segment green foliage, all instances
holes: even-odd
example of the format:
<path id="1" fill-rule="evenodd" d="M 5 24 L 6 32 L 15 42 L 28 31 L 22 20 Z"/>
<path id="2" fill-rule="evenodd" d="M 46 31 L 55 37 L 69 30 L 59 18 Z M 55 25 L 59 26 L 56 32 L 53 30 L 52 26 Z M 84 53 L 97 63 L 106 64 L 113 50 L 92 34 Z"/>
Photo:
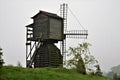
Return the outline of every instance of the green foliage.
<path id="1" fill-rule="evenodd" d="M 71 69 L 59 68 L 34 68 L 36 69 L 30 68 L 15 67 L 9 66 L 4 66 L 3 68 L 5 72 L 4 71 L 5 77 L 5 79 L 8 80 L 110 80 L 108 79 L 103 77 L 95 76 L 88 75 L 84 75 L 77 73 L 75 69 Z"/>
<path id="2" fill-rule="evenodd" d="M 0 47 L 0 68 L 2 68 L 4 62 L 2 58 L 2 49 Z"/>
<path id="3" fill-rule="evenodd" d="M 4 70 L 2 69 L 3 65 L 4 61 L 3 62 L 2 55 L 2 49 L 0 47 L 0 80 L 4 80 L 4 74 L 3 76 Z"/>
<path id="4" fill-rule="evenodd" d="M 89 50 L 89 46 L 91 46 L 91 44 L 89 43 L 81 43 L 83 44 L 79 44 L 79 46 L 75 48 L 70 47 L 68 53 L 68 57 L 70 57 L 70 58 L 67 62 L 67 67 L 73 68 L 77 68 L 75 69 L 80 73 L 85 74 L 87 70 L 88 73 L 97 75 L 101 76 L 102 74 L 100 67 L 99 65 L 97 60 L 96 60 L 94 56 L 91 55 Z M 96 70 L 95 72 L 93 69 L 93 67 L 94 69 L 96 65 L 97 66 L 99 66 L 99 67 L 96 67 Z"/>
<path id="5" fill-rule="evenodd" d="M 86 70 L 85 67 L 84 62 L 78 49 L 79 48 L 74 48 L 70 47 L 69 51 L 70 49 L 70 51 L 68 55 L 68 56 L 72 56 L 72 58 L 71 59 L 67 61 L 67 66 L 69 67 L 76 68 L 77 72 L 84 74 L 86 74 Z"/>
<path id="6" fill-rule="evenodd" d="M 95 75 L 102 76 L 102 73 L 99 65 L 94 66 L 96 67 L 96 70 Z"/>

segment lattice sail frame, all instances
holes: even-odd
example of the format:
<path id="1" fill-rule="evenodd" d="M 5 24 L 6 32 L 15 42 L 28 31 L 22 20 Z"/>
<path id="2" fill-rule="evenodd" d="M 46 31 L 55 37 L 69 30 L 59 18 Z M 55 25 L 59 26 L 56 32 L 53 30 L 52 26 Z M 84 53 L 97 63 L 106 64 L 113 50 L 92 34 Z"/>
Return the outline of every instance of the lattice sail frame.
<path id="1" fill-rule="evenodd" d="M 79 39 L 87 39 L 88 34 L 88 30 L 67 30 L 67 17 L 68 9 L 68 5 L 64 3 L 60 5 L 60 15 L 64 20 L 63 24 L 64 22 L 64 33 L 65 39 L 64 40 L 60 42 L 60 46 L 61 52 L 63 56 L 63 61 L 65 62 L 63 62 L 65 66 L 66 64 L 66 38 L 70 38 Z"/>

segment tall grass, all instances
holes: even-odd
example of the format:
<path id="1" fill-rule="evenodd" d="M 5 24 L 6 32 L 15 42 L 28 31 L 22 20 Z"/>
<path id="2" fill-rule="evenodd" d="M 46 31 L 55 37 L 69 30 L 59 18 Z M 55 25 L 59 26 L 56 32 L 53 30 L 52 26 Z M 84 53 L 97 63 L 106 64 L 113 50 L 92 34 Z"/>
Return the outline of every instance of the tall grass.
<path id="1" fill-rule="evenodd" d="M 76 70 L 70 70 L 62 68 L 34 68 L 36 69 L 28 68 L 14 67 L 10 66 L 5 66 L 3 67 L 5 80 L 110 80 L 108 79 L 103 77 L 88 75 L 83 75 L 76 72 Z"/>

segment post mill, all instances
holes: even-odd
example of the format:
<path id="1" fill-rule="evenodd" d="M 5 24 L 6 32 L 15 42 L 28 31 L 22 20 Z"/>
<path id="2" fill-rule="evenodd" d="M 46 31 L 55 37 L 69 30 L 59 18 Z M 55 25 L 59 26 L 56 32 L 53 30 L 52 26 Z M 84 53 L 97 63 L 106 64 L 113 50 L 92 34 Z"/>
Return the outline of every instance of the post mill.
<path id="1" fill-rule="evenodd" d="M 60 13 L 61 17 L 56 14 L 44 11 L 41 11 L 32 17 L 33 21 L 33 23 L 29 25 L 26 26 L 26 67 L 32 67 L 36 68 L 39 67 L 57 67 L 61 65 L 62 67 L 63 63 L 63 60 L 66 60 L 66 38 L 76 38 L 78 39 L 83 38 L 87 38 L 88 32 L 87 34 L 87 30 L 76 30 L 68 31 L 67 28 L 67 4 L 62 4 L 60 8 Z M 60 42 L 61 44 L 61 49 L 57 48 L 58 47 L 54 44 L 57 43 Z"/>

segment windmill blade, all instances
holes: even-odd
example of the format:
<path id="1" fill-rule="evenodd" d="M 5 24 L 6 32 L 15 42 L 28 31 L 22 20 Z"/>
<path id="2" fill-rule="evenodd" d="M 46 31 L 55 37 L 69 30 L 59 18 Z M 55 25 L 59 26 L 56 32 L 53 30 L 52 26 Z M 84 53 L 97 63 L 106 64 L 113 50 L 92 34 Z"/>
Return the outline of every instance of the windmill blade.
<path id="1" fill-rule="evenodd" d="M 63 27 L 64 36 L 67 30 L 67 19 L 68 5 L 64 3 L 60 6 L 60 14 L 63 19 L 64 19 L 63 23 L 64 29 Z M 63 40 L 62 40 L 60 44 L 62 56 L 63 56 L 63 64 L 65 65 L 64 61 L 65 63 L 66 61 L 66 39 L 65 39 Z M 66 38 L 66 37 L 65 36 L 65 38 Z"/>
<path id="2" fill-rule="evenodd" d="M 88 30 L 69 30 L 71 31 L 66 31 L 65 36 L 66 34 L 66 38 L 75 38 L 80 39 L 78 38 L 83 39 L 87 39 L 88 34 Z"/>

